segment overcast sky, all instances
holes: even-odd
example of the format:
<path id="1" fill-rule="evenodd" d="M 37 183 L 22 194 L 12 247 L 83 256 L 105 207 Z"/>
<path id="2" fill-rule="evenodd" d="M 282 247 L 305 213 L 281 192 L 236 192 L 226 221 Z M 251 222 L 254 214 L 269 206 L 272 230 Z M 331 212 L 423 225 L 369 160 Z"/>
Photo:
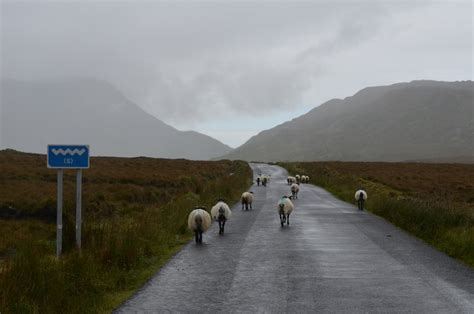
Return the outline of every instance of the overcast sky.
<path id="1" fill-rule="evenodd" d="M 364 87 L 420 79 L 448 80 L 473 80 L 473 6 L 471 1 L 340 1 L 282 2 L 254 1 L 227 2 L 61 1 L 1 1 L 1 77 L 26 80 L 75 76 L 100 78 L 109 81 L 149 113 L 181 130 L 196 130 L 214 137 L 235 148 L 260 131 L 295 117 L 332 98 L 349 96 Z"/>

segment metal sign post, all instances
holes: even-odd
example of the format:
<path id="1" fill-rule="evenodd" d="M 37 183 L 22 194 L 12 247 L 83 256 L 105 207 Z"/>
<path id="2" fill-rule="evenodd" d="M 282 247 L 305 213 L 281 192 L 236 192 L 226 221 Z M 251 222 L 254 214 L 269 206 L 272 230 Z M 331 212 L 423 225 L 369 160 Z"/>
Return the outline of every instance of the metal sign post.
<path id="1" fill-rule="evenodd" d="M 62 235 L 63 223 L 62 219 L 63 203 L 63 175 L 64 169 L 77 169 L 76 182 L 76 245 L 79 250 L 81 247 L 82 211 L 82 169 L 86 169 L 89 168 L 89 145 L 48 145 L 47 152 L 47 168 L 58 169 L 57 176 L 57 243 L 56 254 L 58 258 L 62 252 Z"/>
<path id="2" fill-rule="evenodd" d="M 82 218 L 81 205 L 82 197 L 81 199 L 82 189 L 82 170 L 78 168 L 76 178 L 76 244 L 78 249 L 81 249 L 81 236 Z"/>
<path id="3" fill-rule="evenodd" d="M 62 214 L 63 196 L 63 171 L 62 169 L 58 169 L 57 174 L 57 235 L 56 239 L 57 243 L 56 252 L 57 257 L 61 256 L 62 250 L 62 233 L 63 223 L 62 219 L 63 213 Z"/>

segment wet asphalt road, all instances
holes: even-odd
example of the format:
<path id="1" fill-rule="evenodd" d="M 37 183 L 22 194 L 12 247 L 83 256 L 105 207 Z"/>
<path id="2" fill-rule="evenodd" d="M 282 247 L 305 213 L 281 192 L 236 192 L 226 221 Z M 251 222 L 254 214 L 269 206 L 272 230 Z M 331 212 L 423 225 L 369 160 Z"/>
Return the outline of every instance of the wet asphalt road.
<path id="1" fill-rule="evenodd" d="M 474 313 L 474 270 L 466 267 L 372 214 L 358 211 L 356 207 L 336 199 L 323 189 L 310 185 L 301 185 L 299 199 L 294 201 L 296 209 L 290 217 L 290 226 L 281 228 L 276 208 L 277 200 L 284 194 L 289 195 L 289 186 L 285 184 L 287 175 L 285 170 L 276 166 L 252 163 L 254 173 L 271 174 L 272 179 L 267 187 L 251 187 L 255 197 L 253 211 L 241 211 L 239 203 L 233 207 L 233 215 L 226 225 L 225 236 L 219 236 L 217 223 L 203 236 L 204 244 L 197 246 L 192 242 L 181 251 L 135 295 L 118 309 L 117 313 L 142 312 L 197 312 L 292 313 L 318 312 L 331 313 Z"/>

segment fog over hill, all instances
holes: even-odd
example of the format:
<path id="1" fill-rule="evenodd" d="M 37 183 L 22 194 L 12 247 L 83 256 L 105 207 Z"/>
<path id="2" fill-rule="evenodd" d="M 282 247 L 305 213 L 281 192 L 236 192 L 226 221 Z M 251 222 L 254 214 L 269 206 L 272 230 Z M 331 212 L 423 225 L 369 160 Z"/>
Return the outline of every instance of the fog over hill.
<path id="1" fill-rule="evenodd" d="M 92 155 L 123 156 L 144 156 L 169 158 L 208 159 L 228 153 L 232 148 L 208 136 L 192 131 L 180 131 L 166 124 L 144 111 L 107 82 L 90 79 L 76 79 L 33 81 L 28 82 L 9 80 L 1 80 L 1 102 L 2 109 L 0 139 L 0 148 L 9 148 L 29 152 L 45 153 L 47 144 L 90 144 Z"/>
<path id="2" fill-rule="evenodd" d="M 224 157 L 234 159 L 273 161 L 285 160 L 294 161 L 330 160 L 351 161 L 399 161 L 429 159 L 434 160 L 439 159 L 445 161 L 458 159 L 462 156 L 473 156 L 474 136 L 473 118 L 474 96 L 474 85 L 472 81 L 452 82 L 422 81 L 415 81 L 408 83 L 401 83 L 392 85 L 366 88 L 345 99 L 333 99 L 297 118 L 260 133 Z"/>

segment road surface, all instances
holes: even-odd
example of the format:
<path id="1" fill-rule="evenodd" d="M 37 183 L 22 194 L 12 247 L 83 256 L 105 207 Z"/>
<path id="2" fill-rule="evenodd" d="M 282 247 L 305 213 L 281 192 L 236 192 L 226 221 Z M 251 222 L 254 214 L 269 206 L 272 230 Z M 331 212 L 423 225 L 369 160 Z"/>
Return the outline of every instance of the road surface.
<path id="1" fill-rule="evenodd" d="M 276 208 L 277 201 L 284 194 L 289 195 L 289 188 L 286 184 L 286 171 L 280 167 L 261 164 L 251 164 L 255 174 L 270 174 L 273 178 L 267 187 L 252 186 L 255 198 L 253 211 L 241 211 L 239 203 L 233 207 L 233 215 L 226 225 L 225 235 L 219 237 L 217 223 L 203 236 L 204 243 L 198 246 L 193 242 L 187 245 L 140 290 L 117 310 L 118 313 L 143 312 L 272 313 L 363 313 L 372 312 L 415 313 L 474 313 L 474 270 L 466 267 L 370 213 L 358 211 L 355 206 L 338 200 L 326 191 L 313 185 L 301 185 L 299 199 L 295 201 L 295 211 L 290 217 L 290 226 L 281 228 Z"/>

